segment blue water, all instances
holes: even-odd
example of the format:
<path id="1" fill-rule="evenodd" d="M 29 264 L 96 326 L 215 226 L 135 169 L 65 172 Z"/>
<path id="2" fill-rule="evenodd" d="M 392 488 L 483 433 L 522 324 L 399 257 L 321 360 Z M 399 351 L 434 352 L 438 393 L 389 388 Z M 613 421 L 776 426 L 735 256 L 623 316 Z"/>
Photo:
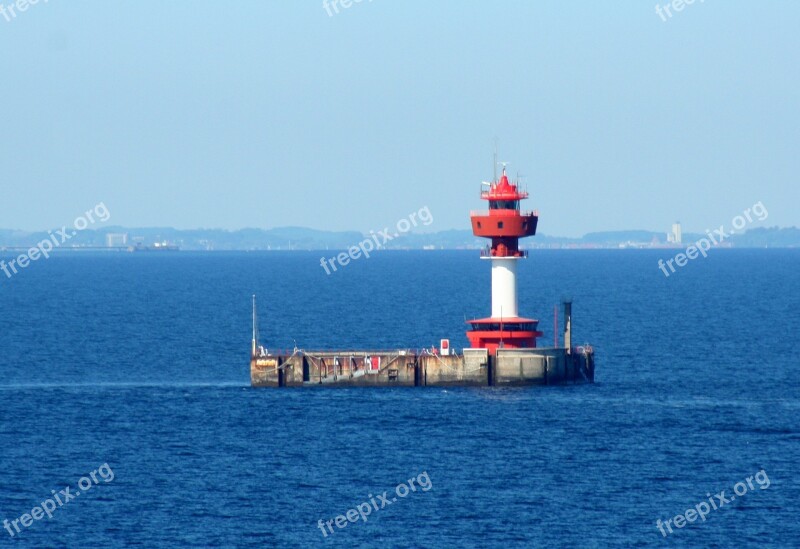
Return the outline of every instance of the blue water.
<path id="1" fill-rule="evenodd" d="M 319 265 L 320 253 L 118 254 L 55 255 L 0 283 L 0 518 L 15 520 L 47 498 L 107 463 L 114 480 L 98 479 L 93 487 L 12 537 L 0 528 L 0 547 L 604 547 L 660 546 L 697 547 L 799 547 L 800 363 L 795 336 L 800 330 L 800 250 L 720 250 L 692 262 L 667 279 L 656 266 L 665 251 L 535 251 L 520 268 L 520 312 L 541 318 L 546 342 L 552 341 L 553 305 L 567 295 L 574 299 L 576 342 L 592 342 L 598 355 L 596 385 L 512 389 L 418 389 L 256 390 L 249 388 L 250 295 L 258 294 L 262 342 L 270 348 L 371 347 L 424 347 L 446 337 L 464 347 L 464 318 L 489 314 L 489 267 L 472 252 L 383 252 L 327 276 Z M 763 470 L 768 482 L 664 538 L 656 525 L 706 500 Z M 330 520 L 424 473 L 431 483 L 347 526 L 323 536 L 317 522 Z"/>

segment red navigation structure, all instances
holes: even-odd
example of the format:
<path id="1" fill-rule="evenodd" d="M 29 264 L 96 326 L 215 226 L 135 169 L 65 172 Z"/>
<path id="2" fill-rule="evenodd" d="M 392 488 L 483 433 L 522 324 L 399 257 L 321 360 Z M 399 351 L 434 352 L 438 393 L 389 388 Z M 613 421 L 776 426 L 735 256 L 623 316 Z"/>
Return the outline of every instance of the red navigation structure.
<path id="1" fill-rule="evenodd" d="M 537 338 L 543 335 L 537 328 L 538 320 L 520 317 L 518 311 L 516 272 L 517 262 L 527 256 L 527 252 L 519 249 L 519 238 L 535 235 L 538 221 L 538 211 L 520 211 L 520 201 L 528 198 L 528 193 L 520 190 L 517 184 L 510 184 L 504 167 L 500 179 L 491 183 L 483 183 L 490 189 L 481 193 L 481 199 L 489 202 L 489 211 L 471 213 L 473 233 L 477 236 L 491 239 L 491 245 L 481 252 L 481 258 L 492 261 L 492 317 L 467 321 L 472 327 L 466 332 L 472 348 L 486 348 L 493 356 L 498 348 L 535 348 Z"/>
<path id="2" fill-rule="evenodd" d="M 529 196 L 516 182 L 510 183 L 505 168 L 481 189 L 480 198 L 488 202 L 488 210 L 470 213 L 474 236 L 488 239 L 489 244 L 480 256 L 491 264 L 491 316 L 468 321 L 467 337 L 471 348 L 464 348 L 461 353 L 455 352 L 449 339 L 440 339 L 439 346 L 414 351 L 408 348 L 381 349 L 371 348 L 352 348 L 306 351 L 294 344 L 294 351 L 270 352 L 259 345 L 255 301 L 253 305 L 253 330 L 250 367 L 252 387 L 358 386 L 431 387 L 470 386 L 504 387 L 594 382 L 595 362 L 593 349 L 587 345 L 573 347 L 572 301 L 564 299 L 563 347 L 555 336 L 553 346 L 536 344 L 543 333 L 538 331 L 539 321 L 519 315 L 517 295 L 517 266 L 528 254 L 519 248 L 519 239 L 536 235 L 538 220 L 537 211 L 522 211 L 519 204 Z M 385 324 L 395 320 L 395 310 L 388 310 Z M 558 316 L 554 315 L 554 332 L 559 332 Z"/>

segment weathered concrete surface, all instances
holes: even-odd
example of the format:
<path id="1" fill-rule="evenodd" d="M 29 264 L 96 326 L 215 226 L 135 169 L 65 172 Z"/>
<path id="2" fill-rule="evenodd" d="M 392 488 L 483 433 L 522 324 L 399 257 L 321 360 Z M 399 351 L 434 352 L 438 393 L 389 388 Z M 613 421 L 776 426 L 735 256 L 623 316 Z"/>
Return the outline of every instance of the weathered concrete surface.
<path id="1" fill-rule="evenodd" d="M 422 386 L 488 386 L 488 352 L 484 350 L 466 350 L 464 355 L 454 355 L 441 357 L 432 355 L 421 356 L 419 362 L 422 369 Z"/>
<path id="2" fill-rule="evenodd" d="M 253 357 L 250 364 L 251 380 L 251 386 L 256 387 L 278 387 L 278 357 Z"/>
<path id="3" fill-rule="evenodd" d="M 592 382 L 594 375 L 594 363 L 592 350 L 568 353 L 566 348 L 537 348 L 533 349 L 498 349 L 496 356 L 490 356 L 485 349 L 465 349 L 462 355 L 438 356 L 425 351 L 420 353 L 409 351 L 327 351 L 313 352 L 297 351 L 290 355 L 268 355 L 251 358 L 251 383 L 253 387 L 355 386 L 518 386 L 584 382 Z"/>

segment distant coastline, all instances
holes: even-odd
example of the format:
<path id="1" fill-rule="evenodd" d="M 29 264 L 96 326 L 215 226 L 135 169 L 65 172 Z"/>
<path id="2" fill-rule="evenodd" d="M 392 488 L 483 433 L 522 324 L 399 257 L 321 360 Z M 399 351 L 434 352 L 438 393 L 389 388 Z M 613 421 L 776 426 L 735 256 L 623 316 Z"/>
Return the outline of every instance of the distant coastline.
<path id="1" fill-rule="evenodd" d="M 269 229 L 245 229 L 234 231 L 216 229 L 130 228 L 111 226 L 99 229 L 83 231 L 58 251 L 136 251 L 140 250 L 229 251 L 280 251 L 345 250 L 361 241 L 365 235 L 356 231 L 324 231 L 299 227 L 288 227 Z M 685 248 L 706 235 L 701 234 L 683 233 L 680 243 L 670 242 L 666 233 L 640 230 L 589 233 L 579 238 L 560 237 L 540 234 L 527 243 L 527 249 L 676 249 Z M 453 250 L 462 249 L 481 249 L 486 245 L 468 229 L 423 233 L 409 233 L 387 242 L 385 249 Z M 721 246 L 731 248 L 800 248 L 800 228 L 753 228 L 740 234 L 732 234 Z M 12 252 L 26 249 L 48 237 L 48 231 L 34 232 L 0 229 L 0 252 Z"/>

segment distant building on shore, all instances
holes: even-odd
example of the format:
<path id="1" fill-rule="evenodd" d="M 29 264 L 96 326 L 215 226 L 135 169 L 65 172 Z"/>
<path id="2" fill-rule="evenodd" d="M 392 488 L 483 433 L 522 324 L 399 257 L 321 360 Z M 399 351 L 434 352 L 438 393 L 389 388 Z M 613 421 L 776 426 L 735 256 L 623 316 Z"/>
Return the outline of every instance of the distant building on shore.
<path id="1" fill-rule="evenodd" d="M 682 243 L 682 231 L 680 222 L 677 222 L 672 225 L 671 231 L 667 235 L 667 242 L 671 243 L 680 244 Z"/>
<path id="2" fill-rule="evenodd" d="M 127 246 L 128 242 L 128 233 L 106 233 L 106 247 L 122 247 Z"/>

